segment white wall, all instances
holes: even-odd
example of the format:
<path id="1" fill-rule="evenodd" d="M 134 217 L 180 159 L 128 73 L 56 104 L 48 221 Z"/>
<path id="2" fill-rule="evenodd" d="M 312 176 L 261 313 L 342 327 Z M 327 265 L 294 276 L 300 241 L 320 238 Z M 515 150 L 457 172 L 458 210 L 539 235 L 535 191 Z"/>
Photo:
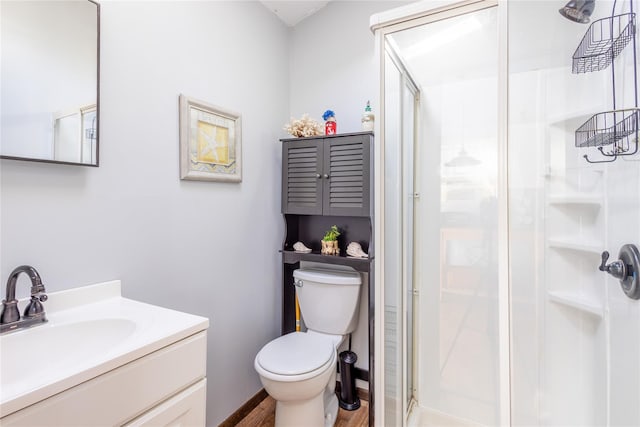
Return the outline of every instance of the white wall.
<path id="1" fill-rule="evenodd" d="M 375 61 L 375 46 L 373 33 L 369 29 L 369 19 L 372 14 L 400 6 L 409 2 L 401 1 L 333 1 L 317 13 L 298 24 L 292 31 L 290 51 L 290 107 L 291 115 L 297 118 L 306 113 L 322 123 L 322 113 L 327 109 L 332 109 L 336 114 L 338 133 L 356 132 L 361 131 L 361 119 L 367 100 L 371 100 L 374 115 L 378 113 L 379 85 L 377 81 L 377 71 L 379 66 Z"/>
<path id="2" fill-rule="evenodd" d="M 637 156 L 602 164 L 587 163 L 582 156 L 587 153 L 591 160 L 607 160 L 595 149 L 574 147 L 576 129 L 593 115 L 612 109 L 611 67 L 599 72 L 572 75 L 570 58 L 587 29 L 560 18 L 546 29 L 545 36 L 556 35 L 559 45 L 554 44 L 550 56 L 531 40 L 512 38 L 509 52 L 539 51 L 540 55 L 523 61 L 510 59 L 510 79 L 509 134 L 510 196 L 511 330 L 512 336 L 511 358 L 512 424 L 517 425 L 639 425 L 640 411 L 633 403 L 640 397 L 640 372 L 637 361 L 640 356 L 640 312 L 638 304 L 624 295 L 617 280 L 597 270 L 601 251 L 608 250 L 614 261 L 621 245 L 639 241 L 640 177 Z M 633 107 L 632 49 L 629 44 L 616 60 L 617 108 Z M 530 11 L 548 9 L 552 17 L 559 3 L 531 1 L 510 5 L 510 20 L 518 34 L 527 34 L 526 25 L 535 25 L 540 20 L 532 20 Z M 575 251 L 550 242 L 562 239 L 592 243 L 595 249 Z M 592 21 L 609 15 L 613 2 L 598 2 Z M 598 200 L 592 206 L 570 203 L 572 193 Z M 549 59 L 561 53 L 567 65 L 560 66 Z"/>
<path id="3" fill-rule="evenodd" d="M 120 278 L 123 282 L 123 293 L 128 297 L 209 317 L 207 415 L 209 425 L 217 425 L 262 388 L 252 362 L 259 348 L 280 333 L 281 285 L 280 248 L 284 227 L 280 212 L 280 149 L 281 125 L 288 120 L 288 29 L 270 12 L 257 2 L 102 2 L 100 148 L 100 168 L 87 168 L 1 160 L 0 278 L 4 280 L 15 266 L 31 263 L 41 274 L 49 292 Z M 184 181 L 179 180 L 178 121 L 178 95 L 182 93 L 240 112 L 243 120 L 243 182 L 239 184 Z M 28 288 L 21 278 L 19 294 L 24 297 Z"/>

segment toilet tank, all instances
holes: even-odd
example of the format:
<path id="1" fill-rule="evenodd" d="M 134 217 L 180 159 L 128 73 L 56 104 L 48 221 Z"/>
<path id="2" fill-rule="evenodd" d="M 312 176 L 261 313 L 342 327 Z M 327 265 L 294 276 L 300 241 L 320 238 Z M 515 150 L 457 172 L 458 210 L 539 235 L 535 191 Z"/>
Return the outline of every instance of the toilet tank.
<path id="1" fill-rule="evenodd" d="M 360 289 L 362 281 L 360 274 L 354 271 L 344 271 L 310 268 L 308 269 L 297 269 L 293 273 L 300 308 L 304 322 L 308 329 L 334 335 L 344 335 L 353 331 L 357 325 Z"/>

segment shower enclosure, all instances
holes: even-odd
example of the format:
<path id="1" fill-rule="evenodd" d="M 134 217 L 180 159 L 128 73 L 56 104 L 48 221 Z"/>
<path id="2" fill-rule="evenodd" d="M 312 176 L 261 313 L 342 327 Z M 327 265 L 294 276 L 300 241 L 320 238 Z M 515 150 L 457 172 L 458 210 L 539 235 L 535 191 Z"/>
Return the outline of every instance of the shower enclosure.
<path id="1" fill-rule="evenodd" d="M 376 161 L 378 197 L 376 215 L 377 251 L 376 328 L 385 338 L 376 342 L 376 425 L 482 425 L 607 426 L 640 425 L 640 301 L 627 296 L 617 278 L 607 274 L 602 252 L 612 254 L 605 264 L 616 261 L 621 247 L 640 243 L 640 156 L 637 152 L 638 128 L 636 18 L 631 1 L 597 1 L 589 23 L 576 23 L 557 12 L 567 3 L 553 0 L 526 0 L 516 1 L 471 0 L 459 2 L 421 2 L 422 9 L 411 7 L 372 18 L 380 56 L 381 84 L 381 114 Z M 625 257 L 629 277 L 625 283 L 637 282 L 638 269 Z"/>

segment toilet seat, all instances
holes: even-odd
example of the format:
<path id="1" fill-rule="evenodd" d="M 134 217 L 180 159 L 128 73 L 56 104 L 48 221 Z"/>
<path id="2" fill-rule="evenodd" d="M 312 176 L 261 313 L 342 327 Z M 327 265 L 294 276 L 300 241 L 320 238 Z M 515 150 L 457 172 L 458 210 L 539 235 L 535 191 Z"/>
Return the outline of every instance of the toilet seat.
<path id="1" fill-rule="evenodd" d="M 255 361 L 255 366 L 261 370 L 263 375 L 285 381 L 297 381 L 315 376 L 322 372 L 336 360 L 336 352 L 334 342 L 329 336 L 299 332 L 293 332 L 275 339 L 264 346 L 257 355 Z"/>

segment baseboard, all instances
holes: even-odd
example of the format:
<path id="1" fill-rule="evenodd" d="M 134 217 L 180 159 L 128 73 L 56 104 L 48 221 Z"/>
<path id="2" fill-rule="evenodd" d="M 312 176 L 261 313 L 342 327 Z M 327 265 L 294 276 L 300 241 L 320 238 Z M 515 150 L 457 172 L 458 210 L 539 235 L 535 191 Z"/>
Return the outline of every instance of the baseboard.
<path id="1" fill-rule="evenodd" d="M 221 423 L 218 427 L 232 427 L 236 425 L 243 419 L 265 399 L 269 395 L 264 389 L 262 389 L 246 402 L 237 410 Z"/>

